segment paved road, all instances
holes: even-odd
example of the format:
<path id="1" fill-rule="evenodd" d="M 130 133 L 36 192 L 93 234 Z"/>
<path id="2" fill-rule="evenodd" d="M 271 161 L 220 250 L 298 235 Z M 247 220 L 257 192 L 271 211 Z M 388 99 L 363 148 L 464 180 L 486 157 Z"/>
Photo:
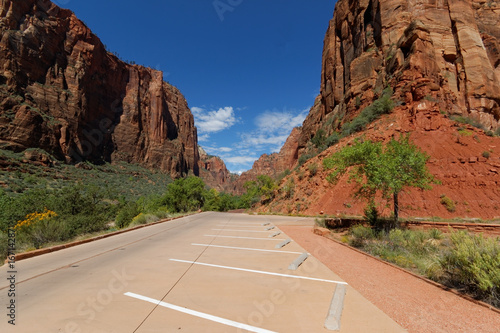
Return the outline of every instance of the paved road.
<path id="1" fill-rule="evenodd" d="M 311 255 L 297 270 L 289 270 L 289 265 L 305 251 L 292 241 L 282 248 L 275 248 L 289 237 L 283 234 L 268 237 L 279 231 L 279 224 L 303 224 L 312 222 L 306 219 L 278 217 L 252 216 L 241 214 L 203 213 L 197 215 L 145 228 L 16 263 L 16 298 L 9 297 L 8 267 L 4 265 L 0 270 L 0 303 L 3 309 L 0 332 L 244 332 L 332 332 L 323 327 L 331 306 L 337 316 L 341 313 L 340 332 L 403 332 L 400 327 Z M 9 301 L 15 300 L 15 327 L 8 324 Z M 345 298 L 339 297 L 345 288 Z"/>

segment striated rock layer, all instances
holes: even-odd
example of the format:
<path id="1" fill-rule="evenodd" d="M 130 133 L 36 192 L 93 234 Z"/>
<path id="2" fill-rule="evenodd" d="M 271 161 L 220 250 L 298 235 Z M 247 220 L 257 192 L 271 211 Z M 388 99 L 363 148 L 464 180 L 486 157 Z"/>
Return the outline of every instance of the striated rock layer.
<path id="1" fill-rule="evenodd" d="M 387 85 L 391 85 L 398 100 L 409 107 L 412 116 L 423 110 L 422 100 L 435 100 L 441 112 L 469 117 L 479 122 L 487 129 L 496 130 L 500 124 L 500 1 L 464 0 L 339 0 L 336 5 L 334 16 L 329 24 L 324 43 L 321 85 L 319 100 L 305 121 L 300 141 L 301 150 L 324 122 L 330 118 L 333 125 L 337 119 L 350 118 L 364 106 L 372 102 Z"/>
<path id="2" fill-rule="evenodd" d="M 124 161 L 161 169 L 175 177 L 191 171 L 198 175 L 198 162 L 197 135 L 193 117 L 183 96 L 178 89 L 163 81 L 163 73 L 152 69 L 125 63 L 107 51 L 101 42 L 82 21 L 78 20 L 72 12 L 61 8 L 46 0 L 0 0 L 0 29 L 2 37 L 0 43 L 0 144 L 10 149 L 21 150 L 32 147 L 42 148 L 60 159 L 70 163 L 87 160 L 97 163 L 103 162 Z"/>

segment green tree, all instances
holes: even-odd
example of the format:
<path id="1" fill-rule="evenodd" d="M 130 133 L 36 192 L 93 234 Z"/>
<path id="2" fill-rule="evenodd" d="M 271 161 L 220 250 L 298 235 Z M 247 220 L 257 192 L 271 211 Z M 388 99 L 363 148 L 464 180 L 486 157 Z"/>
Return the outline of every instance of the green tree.
<path id="1" fill-rule="evenodd" d="M 397 140 L 393 138 L 385 147 L 381 142 L 363 141 L 357 141 L 353 146 L 347 147 L 324 160 L 324 166 L 328 169 L 335 169 L 329 176 L 329 181 L 336 182 L 346 171 L 350 175 L 349 179 L 355 181 L 357 185 L 356 196 L 368 199 L 368 209 L 373 209 L 375 195 L 379 190 L 386 199 L 392 196 L 394 208 L 394 224 L 386 226 L 391 229 L 398 225 L 399 215 L 399 194 L 407 187 L 413 187 L 423 189 L 430 189 L 430 184 L 436 182 L 435 178 L 430 174 L 426 166 L 429 156 L 409 141 L 409 136 L 404 136 Z"/>
<path id="2" fill-rule="evenodd" d="M 202 179 L 191 175 L 190 177 L 177 179 L 172 183 L 168 185 L 166 194 L 163 196 L 162 201 L 172 212 L 185 212 L 197 210 L 204 206 L 205 185 Z"/>

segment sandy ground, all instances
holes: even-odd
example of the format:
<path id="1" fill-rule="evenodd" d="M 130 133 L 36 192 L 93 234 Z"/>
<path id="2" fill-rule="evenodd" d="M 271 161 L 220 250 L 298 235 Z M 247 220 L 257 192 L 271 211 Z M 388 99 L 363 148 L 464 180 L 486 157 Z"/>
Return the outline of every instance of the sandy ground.
<path id="1" fill-rule="evenodd" d="M 434 333 L 443 332 L 500 332 L 500 314 L 433 285 L 363 254 L 313 233 L 311 226 L 280 226 L 280 229 L 323 263 L 394 320 L 410 332 L 430 332 Z"/>

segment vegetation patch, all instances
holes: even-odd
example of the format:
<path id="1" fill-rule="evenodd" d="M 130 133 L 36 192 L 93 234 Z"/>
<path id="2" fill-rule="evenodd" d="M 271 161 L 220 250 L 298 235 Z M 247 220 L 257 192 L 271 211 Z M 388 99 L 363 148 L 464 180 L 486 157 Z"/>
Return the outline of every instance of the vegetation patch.
<path id="1" fill-rule="evenodd" d="M 445 194 L 441 195 L 440 203 L 450 212 L 455 212 L 456 208 L 456 205 L 454 201 L 445 195 L 443 195 Z"/>
<path id="2" fill-rule="evenodd" d="M 435 229 L 428 231 L 394 229 L 388 232 L 378 232 L 369 227 L 358 225 L 351 228 L 349 234 L 343 237 L 343 241 L 368 253 L 433 280 L 459 290 L 496 307 L 500 307 L 500 238 L 489 238 L 461 231 L 444 234 L 440 231 Z"/>
<path id="3" fill-rule="evenodd" d="M 342 126 L 342 136 L 348 136 L 357 132 L 359 132 L 365 129 L 367 125 L 378 119 L 381 115 L 390 113 L 394 107 L 394 103 L 391 99 L 393 92 L 391 88 L 386 88 L 383 92 L 381 97 L 374 102 L 370 105 L 363 109 L 359 115 L 350 122 L 346 123 Z"/>

